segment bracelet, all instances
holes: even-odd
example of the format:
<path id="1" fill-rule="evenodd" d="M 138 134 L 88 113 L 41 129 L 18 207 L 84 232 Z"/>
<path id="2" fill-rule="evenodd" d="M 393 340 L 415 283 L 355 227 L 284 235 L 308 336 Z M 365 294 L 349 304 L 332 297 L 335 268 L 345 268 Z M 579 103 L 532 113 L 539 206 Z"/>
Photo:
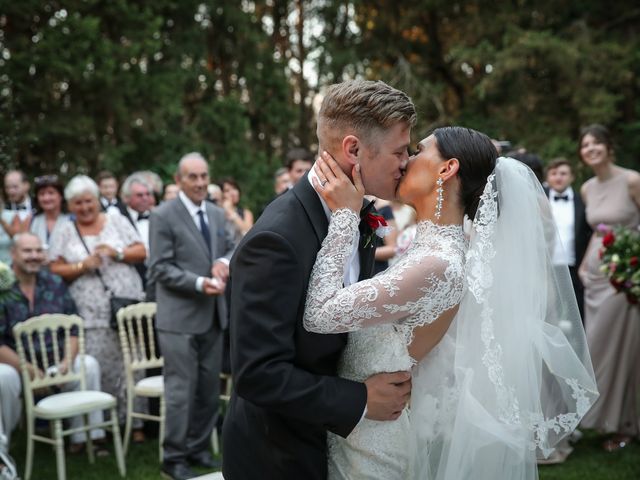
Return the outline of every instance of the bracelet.
<path id="1" fill-rule="evenodd" d="M 81 271 L 83 269 L 84 265 L 82 261 L 75 264 L 75 270 L 77 271 Z"/>

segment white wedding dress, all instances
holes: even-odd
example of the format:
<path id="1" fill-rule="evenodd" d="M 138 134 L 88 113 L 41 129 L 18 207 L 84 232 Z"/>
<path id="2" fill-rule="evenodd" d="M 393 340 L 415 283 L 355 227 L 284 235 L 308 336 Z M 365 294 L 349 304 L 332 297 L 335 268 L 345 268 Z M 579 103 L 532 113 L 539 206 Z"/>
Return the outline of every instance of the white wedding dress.
<path id="1" fill-rule="evenodd" d="M 464 258 L 466 243 L 460 226 L 439 226 L 429 221 L 419 222 L 413 244 L 393 266 L 371 279 L 357 283 L 348 288 L 342 288 L 343 271 L 358 238 L 359 216 L 349 210 L 338 210 L 332 216 L 328 234 L 318 255 L 310 281 L 305 317 L 305 328 L 322 333 L 333 333 L 337 331 L 352 331 L 342 357 L 338 373 L 342 377 L 361 382 L 371 375 L 382 372 L 409 371 L 415 363 L 410 357 L 407 349 L 413 327 L 431 323 L 443 313 L 459 303 L 463 293 Z M 329 479 L 409 479 L 413 445 L 407 409 L 394 422 L 381 422 L 363 419 L 346 439 L 329 433 Z M 359 330 L 364 319 L 370 323 L 376 319 L 393 320 L 396 324 L 382 324 Z"/>
<path id="2" fill-rule="evenodd" d="M 325 334 L 351 332 L 339 369 L 339 375 L 359 382 L 376 373 L 412 369 L 411 406 L 394 422 L 378 422 L 363 418 L 346 439 L 329 434 L 328 479 L 496 480 L 537 480 L 536 457 L 547 457 L 558 442 L 570 434 L 597 398 L 598 392 L 568 271 L 559 271 L 551 264 L 549 252 L 556 233 L 546 195 L 531 170 L 513 159 L 500 158 L 484 189 L 468 243 L 460 226 L 439 226 L 429 221 L 419 222 L 414 243 L 392 267 L 373 278 L 343 288 L 343 270 L 358 240 L 358 216 L 350 210 L 335 211 L 310 279 L 304 322 L 306 330 Z M 417 366 L 407 352 L 414 328 L 430 323 L 457 304 L 459 309 L 442 341 Z"/>

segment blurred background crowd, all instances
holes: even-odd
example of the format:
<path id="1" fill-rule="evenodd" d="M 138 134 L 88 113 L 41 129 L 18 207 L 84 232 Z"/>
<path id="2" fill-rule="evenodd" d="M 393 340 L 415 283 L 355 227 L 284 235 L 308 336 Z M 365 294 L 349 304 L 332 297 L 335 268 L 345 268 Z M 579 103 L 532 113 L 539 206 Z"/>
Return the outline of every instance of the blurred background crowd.
<path id="1" fill-rule="evenodd" d="M 193 206 L 193 223 L 209 245 L 212 237 L 231 241 L 229 249 L 210 253 L 212 273 L 193 276 L 194 291 L 221 296 L 224 288 L 208 280 L 225 278 L 223 262 L 270 201 L 304 179 L 316 156 L 314 114 L 326 85 L 353 77 L 380 79 L 406 92 L 415 102 L 420 118 L 412 137 L 417 142 L 435 127 L 454 123 L 477 129 L 496 139 L 496 149 L 529 165 L 546 189 L 558 230 L 555 264 L 569 266 L 602 397 L 582 426 L 603 433 L 602 447 L 609 452 L 623 448 L 639 436 L 640 310 L 615 291 L 600 269 L 600 251 L 606 228 L 623 225 L 636 230 L 640 222 L 640 195 L 634 188 L 640 148 L 640 61 L 640 16 L 634 2 L 503 2 L 491 9 L 485 2 L 303 1 L 202 2 L 198 0 L 141 2 L 47 1 L 5 2 L 0 10 L 0 172 L 3 182 L 0 222 L 0 261 L 12 265 L 20 300 L 0 301 L 0 389 L 4 432 L 9 436 L 20 416 L 20 387 L 11 326 L 42 308 L 77 312 L 84 319 L 87 351 L 100 367 L 99 387 L 119 398 L 122 411 L 125 397 L 122 360 L 115 332 L 109 326 L 107 293 L 96 272 L 120 294 L 162 303 L 177 280 L 164 269 L 161 252 L 153 252 L 165 224 L 171 225 L 170 202 Z M 413 210 L 403 205 L 376 200 L 376 207 L 395 229 L 376 245 L 376 272 L 384 269 L 409 247 L 414 230 Z M 221 365 L 212 369 L 227 371 L 223 318 L 219 323 Z M 551 461 L 563 462 L 573 449 L 567 443 Z M 145 441 L 142 421 L 134 424 L 134 441 Z M 38 298 L 35 277 L 54 292 Z M 206 177 L 188 180 L 204 161 Z M 52 297 L 69 299 L 59 306 Z"/>

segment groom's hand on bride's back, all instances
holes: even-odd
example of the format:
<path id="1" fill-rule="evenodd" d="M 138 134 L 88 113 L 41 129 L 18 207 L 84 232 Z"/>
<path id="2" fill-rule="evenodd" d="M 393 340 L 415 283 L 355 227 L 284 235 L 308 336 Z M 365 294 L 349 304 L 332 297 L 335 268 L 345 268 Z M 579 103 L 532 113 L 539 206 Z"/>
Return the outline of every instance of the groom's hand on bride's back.
<path id="1" fill-rule="evenodd" d="M 392 373 L 382 373 L 374 375 L 366 379 L 365 383 L 367 390 L 367 399 L 366 418 L 374 420 L 383 421 L 395 420 L 400 416 L 409 399 L 411 390 L 411 377 L 410 372 L 396 372 Z"/>

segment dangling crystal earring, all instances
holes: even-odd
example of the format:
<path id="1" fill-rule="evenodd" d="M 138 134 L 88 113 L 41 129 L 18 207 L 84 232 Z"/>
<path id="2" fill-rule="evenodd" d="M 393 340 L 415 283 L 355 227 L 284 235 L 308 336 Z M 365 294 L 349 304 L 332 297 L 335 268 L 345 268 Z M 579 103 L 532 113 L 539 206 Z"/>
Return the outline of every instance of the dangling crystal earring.
<path id="1" fill-rule="evenodd" d="M 443 201 L 443 188 L 442 186 L 444 182 L 442 178 L 440 177 L 436 182 L 438 186 L 437 191 L 438 192 L 436 208 L 435 215 L 436 220 L 439 220 L 441 216 L 441 213 Z"/>

